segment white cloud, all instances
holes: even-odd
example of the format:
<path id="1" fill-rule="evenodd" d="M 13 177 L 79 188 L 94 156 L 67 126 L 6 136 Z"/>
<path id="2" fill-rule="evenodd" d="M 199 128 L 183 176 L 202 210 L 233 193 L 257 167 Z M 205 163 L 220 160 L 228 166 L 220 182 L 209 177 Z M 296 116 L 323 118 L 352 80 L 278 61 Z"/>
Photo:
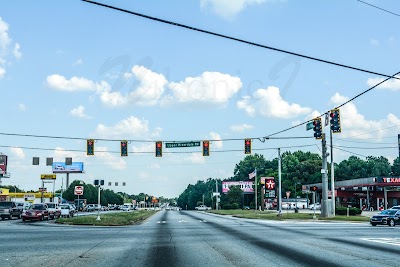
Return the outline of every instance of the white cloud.
<path id="1" fill-rule="evenodd" d="M 268 0 L 201 0 L 200 3 L 201 8 L 209 9 L 216 14 L 226 19 L 230 19 L 242 11 L 248 6 L 253 5 L 257 5 L 265 3 Z"/>
<path id="2" fill-rule="evenodd" d="M 371 38 L 370 40 L 370 44 L 373 46 L 379 46 L 380 44 L 380 43 L 377 39 Z"/>
<path id="3" fill-rule="evenodd" d="M 12 40 L 9 35 L 8 30 L 9 30 L 9 26 L 0 16 L 0 79 L 4 77 L 6 73 L 6 71 L 5 67 L 7 63 L 7 59 L 10 52 L 13 52 L 16 58 L 19 58 L 23 55 L 20 51 L 20 45 L 17 43 L 15 44 L 13 49 L 11 48 L 12 44 Z"/>
<path id="4" fill-rule="evenodd" d="M 19 105 L 18 103 L 18 109 L 23 112 L 27 110 L 27 109 L 26 105 L 22 104 L 21 102 Z"/>
<path id="5" fill-rule="evenodd" d="M 230 130 L 234 132 L 244 132 L 246 130 L 251 130 L 255 127 L 253 125 L 243 124 L 239 125 L 234 125 L 230 126 Z"/>
<path id="6" fill-rule="evenodd" d="M 185 158 L 185 161 L 191 162 L 192 163 L 201 164 L 205 163 L 205 157 L 201 154 L 203 153 L 191 153 L 189 157 Z"/>
<path id="7" fill-rule="evenodd" d="M 106 85 L 103 81 L 103 86 L 98 86 L 98 92 L 103 103 L 110 106 L 117 106 L 130 104 L 133 105 L 148 106 L 152 106 L 157 105 L 161 97 L 164 92 L 164 88 L 168 82 L 164 76 L 164 75 L 154 72 L 142 66 L 137 66 L 137 65 L 132 68 L 131 73 L 124 73 L 124 79 L 129 79 L 135 77 L 139 84 L 134 90 L 124 95 L 119 92 L 112 91 L 111 87 Z"/>
<path id="8" fill-rule="evenodd" d="M 393 114 L 389 113 L 386 118 L 378 121 L 372 120 L 367 120 L 363 115 L 359 113 L 355 105 L 351 102 L 340 108 L 340 118 L 342 131 L 341 136 L 344 137 L 351 137 L 359 139 L 378 138 L 383 138 L 388 132 L 384 130 L 395 125 L 400 125 L 400 119 Z M 337 93 L 331 98 L 331 102 L 336 106 L 348 100 L 349 99 Z"/>
<path id="9" fill-rule="evenodd" d="M 115 170 L 122 170 L 126 169 L 127 165 L 126 161 L 121 157 L 120 158 L 119 154 L 114 154 L 110 153 L 106 147 L 97 147 L 96 150 L 96 156 L 102 160 L 103 160 L 103 165 L 108 166 Z"/>
<path id="10" fill-rule="evenodd" d="M 11 153 L 13 153 L 15 157 L 17 157 L 19 159 L 23 159 L 25 158 L 25 154 L 22 148 L 13 147 L 11 148 L 10 149 Z"/>
<path id="11" fill-rule="evenodd" d="M 76 60 L 73 64 L 73 66 L 77 66 L 83 64 L 83 59 L 80 58 Z"/>
<path id="12" fill-rule="evenodd" d="M 140 137 L 144 138 L 152 135 L 152 133 L 149 133 L 149 123 L 146 119 L 141 119 L 131 116 L 119 122 L 113 126 L 106 126 L 103 124 L 99 124 L 95 131 L 95 136 L 100 136 L 106 138 L 113 138 L 130 139 L 133 137 Z M 161 130 L 160 128 L 156 128 L 155 132 L 159 133 Z"/>
<path id="13" fill-rule="evenodd" d="M 217 105 L 223 105 L 242 88 L 242 83 L 240 78 L 217 72 L 204 72 L 201 76 L 193 77 L 187 77 L 185 80 L 178 83 L 172 82 L 168 85 L 173 94 L 166 98 L 166 103 L 170 102 L 185 103 L 203 103 Z"/>
<path id="14" fill-rule="evenodd" d="M 58 161 L 64 162 L 66 157 L 72 157 L 73 161 L 76 162 L 83 160 L 82 155 L 82 154 L 77 152 L 67 151 L 64 148 L 60 147 L 56 147 L 54 151 L 54 154 L 53 161 L 57 162 Z"/>
<path id="15" fill-rule="evenodd" d="M 386 89 L 395 91 L 399 91 L 400 89 L 400 80 L 398 79 L 391 79 L 382 84 L 377 87 L 379 89 Z M 371 87 L 372 87 L 386 79 L 384 78 L 369 78 L 367 81 L 367 85 Z M 398 78 L 400 78 L 400 76 L 395 76 Z"/>
<path id="16" fill-rule="evenodd" d="M 53 89 L 64 91 L 92 91 L 96 89 L 95 83 L 92 81 L 82 77 L 75 77 L 75 76 L 68 80 L 63 76 L 57 74 L 53 74 L 53 75 L 48 76 L 46 80 L 48 86 Z"/>
<path id="17" fill-rule="evenodd" d="M 212 141 L 211 147 L 212 145 L 213 149 L 214 147 L 218 149 L 221 149 L 223 146 L 223 142 L 221 141 Z M 220 135 L 214 132 L 210 132 L 210 136 L 212 140 L 221 140 L 221 139 Z"/>
<path id="18" fill-rule="evenodd" d="M 19 59 L 22 57 L 22 52 L 20 50 L 20 44 L 16 43 L 13 50 L 13 53 L 16 58 Z"/>
<path id="19" fill-rule="evenodd" d="M 81 105 L 77 107 L 72 109 L 70 112 L 70 115 L 74 117 L 80 118 L 84 118 L 87 119 L 91 117 L 86 114 L 85 113 L 85 107 Z"/>
<path id="20" fill-rule="evenodd" d="M 298 104 L 293 103 L 291 104 L 283 100 L 280 94 L 279 88 L 270 86 L 266 89 L 259 89 L 254 93 L 252 97 L 246 96 L 241 100 L 237 102 L 237 107 L 244 110 L 248 115 L 253 116 L 258 114 L 264 117 L 271 118 L 278 118 L 285 119 L 294 118 L 300 115 L 309 114 L 312 110 L 307 107 L 302 107 Z"/>

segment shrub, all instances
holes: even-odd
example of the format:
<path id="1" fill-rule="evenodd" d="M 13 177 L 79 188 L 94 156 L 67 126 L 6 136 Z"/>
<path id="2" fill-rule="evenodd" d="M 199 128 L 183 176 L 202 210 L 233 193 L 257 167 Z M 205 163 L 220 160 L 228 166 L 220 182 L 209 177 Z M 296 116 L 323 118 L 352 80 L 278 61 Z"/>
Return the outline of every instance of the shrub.
<path id="1" fill-rule="evenodd" d="M 360 215 L 362 211 L 361 209 L 355 208 L 338 207 L 335 209 L 335 213 L 338 215 L 347 215 L 347 209 L 349 209 L 349 215 L 353 216 L 358 215 Z"/>
<path id="2" fill-rule="evenodd" d="M 225 204 L 224 206 L 223 204 L 223 209 L 228 210 L 232 209 L 232 205 L 230 204 Z"/>
<path id="3" fill-rule="evenodd" d="M 237 203 L 233 203 L 232 205 L 232 209 L 239 209 L 239 204 Z"/>

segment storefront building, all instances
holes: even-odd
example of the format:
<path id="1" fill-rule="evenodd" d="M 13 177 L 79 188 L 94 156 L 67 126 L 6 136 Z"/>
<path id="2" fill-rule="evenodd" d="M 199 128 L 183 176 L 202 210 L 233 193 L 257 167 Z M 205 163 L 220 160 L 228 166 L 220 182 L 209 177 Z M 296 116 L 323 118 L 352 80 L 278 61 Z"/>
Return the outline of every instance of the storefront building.
<path id="1" fill-rule="evenodd" d="M 11 193 L 9 189 L 1 188 L 0 189 L 0 201 L 7 201 L 24 202 L 28 202 L 33 204 L 40 203 L 44 203 L 53 202 L 53 193 L 49 192 L 43 192 L 43 197 L 41 192 L 17 193 Z M 56 201 L 58 201 L 57 198 L 56 196 Z"/>

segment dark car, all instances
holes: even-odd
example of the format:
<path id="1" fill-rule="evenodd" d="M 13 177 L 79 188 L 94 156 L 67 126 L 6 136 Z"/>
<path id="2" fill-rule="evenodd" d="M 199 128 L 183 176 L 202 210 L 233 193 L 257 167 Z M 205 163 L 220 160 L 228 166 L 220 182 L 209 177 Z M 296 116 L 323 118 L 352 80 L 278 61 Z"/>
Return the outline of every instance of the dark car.
<path id="1" fill-rule="evenodd" d="M 12 219 L 14 217 L 21 218 L 22 210 L 22 209 L 18 207 L 16 202 L 10 201 L 2 201 L 4 202 L 0 202 L 0 215 L 1 219 L 8 218 L 8 219 Z"/>
<path id="2" fill-rule="evenodd" d="M 48 208 L 46 204 L 34 204 L 30 206 L 30 208 L 22 213 L 22 221 L 31 220 L 41 220 L 43 221 L 45 219 L 49 220 L 50 216 L 50 214 Z"/>
<path id="3" fill-rule="evenodd" d="M 400 210 L 393 209 L 383 210 L 382 212 L 371 217 L 370 222 L 371 225 L 374 226 L 379 225 L 377 224 L 393 226 L 400 224 Z"/>

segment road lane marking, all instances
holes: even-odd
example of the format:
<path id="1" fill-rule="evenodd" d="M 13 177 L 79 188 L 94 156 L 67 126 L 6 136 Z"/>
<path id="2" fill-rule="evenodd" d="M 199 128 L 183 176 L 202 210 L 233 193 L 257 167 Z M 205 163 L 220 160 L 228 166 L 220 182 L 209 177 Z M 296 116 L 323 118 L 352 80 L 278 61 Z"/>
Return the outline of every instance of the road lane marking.
<path id="1" fill-rule="evenodd" d="M 400 238 L 359 238 L 366 241 L 379 243 L 392 245 L 399 246 L 400 246 Z"/>

